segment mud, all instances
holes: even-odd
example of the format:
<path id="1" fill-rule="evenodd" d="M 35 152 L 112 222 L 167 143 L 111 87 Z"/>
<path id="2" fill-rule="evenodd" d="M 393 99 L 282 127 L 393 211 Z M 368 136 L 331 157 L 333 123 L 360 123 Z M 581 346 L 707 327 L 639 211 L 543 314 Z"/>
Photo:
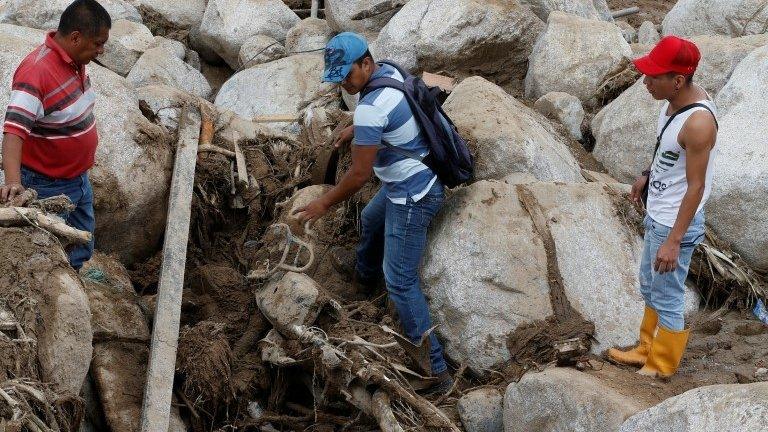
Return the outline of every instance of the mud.
<path id="1" fill-rule="evenodd" d="M 676 0 L 608 0 L 607 3 L 612 11 L 616 11 L 635 6 L 640 7 L 640 12 L 636 14 L 621 18 L 630 23 L 633 27 L 637 28 L 645 21 L 650 21 L 657 25 L 661 24 L 665 16 L 677 2 Z"/>

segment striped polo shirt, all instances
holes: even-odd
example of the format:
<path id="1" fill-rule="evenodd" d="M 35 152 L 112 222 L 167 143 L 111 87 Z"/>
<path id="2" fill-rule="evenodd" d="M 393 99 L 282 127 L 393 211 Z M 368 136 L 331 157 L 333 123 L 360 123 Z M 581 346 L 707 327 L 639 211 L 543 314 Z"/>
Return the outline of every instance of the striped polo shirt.
<path id="1" fill-rule="evenodd" d="M 17 68 L 13 78 L 10 100 L 5 116 L 4 133 L 17 135 L 23 139 L 21 165 L 51 178 L 68 179 L 77 177 L 93 166 L 98 137 L 93 112 L 95 96 L 84 66 L 76 64 L 54 39 L 55 31 L 47 35 L 45 43 L 28 55 Z"/>
<path id="2" fill-rule="evenodd" d="M 383 142 L 425 157 L 429 152 L 428 145 L 423 137 L 418 124 L 403 93 L 393 88 L 382 88 L 373 91 L 361 99 L 354 113 L 354 143 L 361 146 L 370 145 L 380 146 L 374 166 L 374 172 L 383 184 L 388 198 L 395 204 L 405 204 L 408 197 L 416 202 L 426 195 L 438 177 L 423 163 L 380 144 Z M 385 64 L 380 66 L 371 78 L 390 77 L 402 82 L 405 78 L 394 68 Z"/>

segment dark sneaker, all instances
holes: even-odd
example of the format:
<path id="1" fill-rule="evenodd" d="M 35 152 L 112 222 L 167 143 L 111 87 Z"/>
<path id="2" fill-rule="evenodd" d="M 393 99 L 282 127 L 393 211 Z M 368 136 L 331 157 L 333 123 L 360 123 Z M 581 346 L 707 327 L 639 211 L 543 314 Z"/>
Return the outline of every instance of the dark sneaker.
<path id="1" fill-rule="evenodd" d="M 446 395 L 453 387 L 454 381 L 447 370 L 437 375 L 438 380 L 435 384 L 421 392 L 420 393 L 426 396 L 441 396 Z"/>

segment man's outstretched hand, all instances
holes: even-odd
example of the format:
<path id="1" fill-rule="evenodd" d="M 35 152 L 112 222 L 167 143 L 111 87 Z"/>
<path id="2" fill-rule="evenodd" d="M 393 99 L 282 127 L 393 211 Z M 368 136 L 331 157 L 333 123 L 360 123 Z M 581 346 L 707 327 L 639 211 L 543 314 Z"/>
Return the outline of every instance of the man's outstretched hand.
<path id="1" fill-rule="evenodd" d="M 349 144 L 352 140 L 354 136 L 354 126 L 349 126 L 349 127 L 342 129 L 339 133 L 335 138 L 333 144 L 335 148 L 340 148 Z"/>
<path id="2" fill-rule="evenodd" d="M 318 219 L 328 213 L 330 207 L 324 200 L 320 199 L 316 199 L 305 206 L 297 209 L 291 215 L 296 215 L 302 223 L 306 223 L 308 221 L 313 221 Z"/>

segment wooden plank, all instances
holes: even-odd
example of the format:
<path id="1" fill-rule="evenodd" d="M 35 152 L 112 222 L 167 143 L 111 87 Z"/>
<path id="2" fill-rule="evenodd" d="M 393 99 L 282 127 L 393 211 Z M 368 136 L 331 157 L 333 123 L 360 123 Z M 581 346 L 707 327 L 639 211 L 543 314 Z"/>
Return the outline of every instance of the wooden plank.
<path id="1" fill-rule="evenodd" d="M 180 115 L 179 134 L 169 200 L 169 207 L 162 256 L 162 264 L 158 288 L 158 292 L 142 411 L 141 432 L 168 431 L 171 406 L 180 320 L 182 293 L 184 277 L 197 152 L 200 137 L 201 121 L 199 111 L 185 106 Z"/>
<path id="2" fill-rule="evenodd" d="M 640 12 L 640 8 L 636 6 L 628 8 L 619 10 L 618 11 L 612 12 L 612 16 L 615 20 L 616 19 L 626 16 L 632 15 Z"/>
<path id="3" fill-rule="evenodd" d="M 234 140 L 235 155 L 237 171 L 238 179 L 238 183 L 243 185 L 246 189 L 250 187 L 248 175 L 247 170 L 247 166 L 245 158 L 243 153 L 240 147 L 237 139 Z"/>
<path id="4" fill-rule="evenodd" d="M 311 8 L 310 17 L 313 18 L 318 18 L 319 0 L 312 0 L 311 3 Z"/>

